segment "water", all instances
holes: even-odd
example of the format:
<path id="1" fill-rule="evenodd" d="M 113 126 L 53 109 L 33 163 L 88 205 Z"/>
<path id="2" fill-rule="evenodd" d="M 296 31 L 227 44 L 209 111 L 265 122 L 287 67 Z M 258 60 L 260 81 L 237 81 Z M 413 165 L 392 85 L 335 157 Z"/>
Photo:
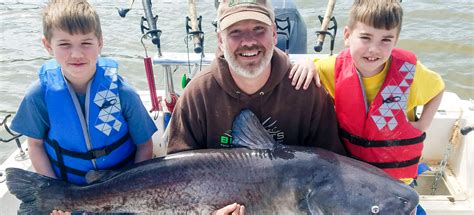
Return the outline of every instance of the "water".
<path id="1" fill-rule="evenodd" d="M 474 10 L 474 0 L 455 0 L 451 1 L 435 0 L 404 0 L 402 4 L 405 13 L 403 26 L 398 47 L 408 49 L 416 53 L 420 61 L 429 68 L 441 74 L 446 84 L 446 90 L 457 93 L 463 99 L 474 98 Z M 46 1 L 30 0 L 3 0 L 0 4 L 0 29 L 1 33 L 0 44 L 0 119 L 7 114 L 15 112 L 28 85 L 37 78 L 36 71 L 41 63 L 50 58 L 41 45 L 42 28 L 41 23 L 41 11 Z M 139 26 L 142 9 L 141 1 L 136 1 L 126 18 L 120 18 L 115 7 L 128 7 L 129 1 L 123 0 L 95 0 L 90 2 L 95 5 L 101 19 L 104 36 L 103 55 L 117 59 L 121 64 L 120 73 L 134 86 L 140 90 L 147 90 L 146 78 L 142 59 L 144 55 L 143 47 L 140 42 L 141 34 Z M 159 15 L 158 26 L 163 32 L 161 38 L 162 51 L 186 52 L 184 40 L 186 33 L 184 26 L 188 3 L 183 0 L 160 0 L 153 2 L 154 13 Z M 308 27 L 308 52 L 312 54 L 316 36 L 314 34 L 320 25 L 316 15 L 322 15 L 326 8 L 327 1 L 295 0 Z M 197 6 L 198 15 L 203 16 L 202 26 L 205 33 L 205 52 L 214 52 L 216 45 L 216 35 L 211 23 L 215 16 L 214 0 L 200 0 Z M 336 53 L 343 48 L 342 33 L 352 1 L 348 0 L 338 0 L 334 12 L 337 19 L 339 28 L 336 38 Z M 0 143 L 0 163 L 4 160 L 15 147 L 14 143 Z M 151 53 L 156 50 L 147 39 L 147 48 Z M 155 66 L 155 73 L 159 80 L 163 76 Z M 328 53 L 329 43 L 326 43 L 323 52 Z M 4 131 L 0 128 L 0 137 L 7 137 Z M 158 80 L 158 88 L 164 85 Z"/>

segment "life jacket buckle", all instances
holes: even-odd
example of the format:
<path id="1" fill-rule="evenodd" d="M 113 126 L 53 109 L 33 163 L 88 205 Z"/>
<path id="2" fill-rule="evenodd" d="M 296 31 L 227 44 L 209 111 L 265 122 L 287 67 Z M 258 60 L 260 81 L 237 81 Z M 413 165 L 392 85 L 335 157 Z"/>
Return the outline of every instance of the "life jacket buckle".
<path id="1" fill-rule="evenodd" d="M 105 148 L 101 149 L 93 150 L 91 152 L 94 158 L 98 158 L 106 155 L 109 153 L 105 150 Z"/>

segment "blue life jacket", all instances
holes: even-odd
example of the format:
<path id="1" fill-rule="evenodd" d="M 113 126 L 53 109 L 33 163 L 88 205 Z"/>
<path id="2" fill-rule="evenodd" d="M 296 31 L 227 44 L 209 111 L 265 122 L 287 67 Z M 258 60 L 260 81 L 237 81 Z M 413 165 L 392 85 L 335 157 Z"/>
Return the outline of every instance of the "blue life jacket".
<path id="1" fill-rule="evenodd" d="M 39 70 L 39 77 L 43 91 L 50 122 L 50 126 L 44 146 L 57 177 L 69 182 L 81 185 L 86 184 L 85 175 L 89 170 L 116 169 L 121 167 L 133 160 L 137 148 L 130 137 L 127 123 L 121 111 L 121 106 L 118 89 L 121 83 L 117 73 L 118 64 L 110 59 L 98 58 L 95 73 L 87 88 L 84 114 L 75 92 L 62 74 L 60 65 L 54 60 L 47 61 Z"/>

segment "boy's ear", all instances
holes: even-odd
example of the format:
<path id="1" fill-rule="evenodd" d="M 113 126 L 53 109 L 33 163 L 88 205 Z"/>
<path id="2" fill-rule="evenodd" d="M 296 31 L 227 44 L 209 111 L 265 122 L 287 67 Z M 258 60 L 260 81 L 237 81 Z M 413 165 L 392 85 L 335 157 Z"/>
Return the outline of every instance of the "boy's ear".
<path id="1" fill-rule="evenodd" d="M 100 55 L 103 45 L 103 37 L 99 38 L 99 53 Z"/>
<path id="2" fill-rule="evenodd" d="M 54 56 L 54 53 L 51 46 L 50 42 L 44 37 L 42 37 L 42 42 L 45 49 L 47 50 L 50 55 Z"/>
<path id="3" fill-rule="evenodd" d="M 344 39 L 344 43 L 345 47 L 349 47 L 349 39 L 351 32 L 351 31 L 348 26 L 345 26 L 343 34 Z"/>

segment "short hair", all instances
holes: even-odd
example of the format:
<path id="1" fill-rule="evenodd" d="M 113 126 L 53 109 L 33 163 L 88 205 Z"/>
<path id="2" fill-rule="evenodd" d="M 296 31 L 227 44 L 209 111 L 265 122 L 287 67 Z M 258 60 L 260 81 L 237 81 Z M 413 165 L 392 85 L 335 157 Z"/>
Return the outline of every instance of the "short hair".
<path id="1" fill-rule="evenodd" d="M 348 27 L 352 30 L 355 26 L 358 21 L 378 29 L 383 29 L 390 30 L 396 28 L 398 29 L 398 34 L 400 33 L 402 24 L 403 11 L 400 4 L 400 0 L 354 0 L 349 16 Z"/>
<path id="2" fill-rule="evenodd" d="M 93 7 L 85 0 L 50 0 L 43 12 L 43 36 L 49 41 L 51 41 L 53 28 L 67 32 L 72 35 L 80 33 L 85 35 L 93 31 L 100 40 L 102 37 L 102 33 L 99 16 Z"/>

